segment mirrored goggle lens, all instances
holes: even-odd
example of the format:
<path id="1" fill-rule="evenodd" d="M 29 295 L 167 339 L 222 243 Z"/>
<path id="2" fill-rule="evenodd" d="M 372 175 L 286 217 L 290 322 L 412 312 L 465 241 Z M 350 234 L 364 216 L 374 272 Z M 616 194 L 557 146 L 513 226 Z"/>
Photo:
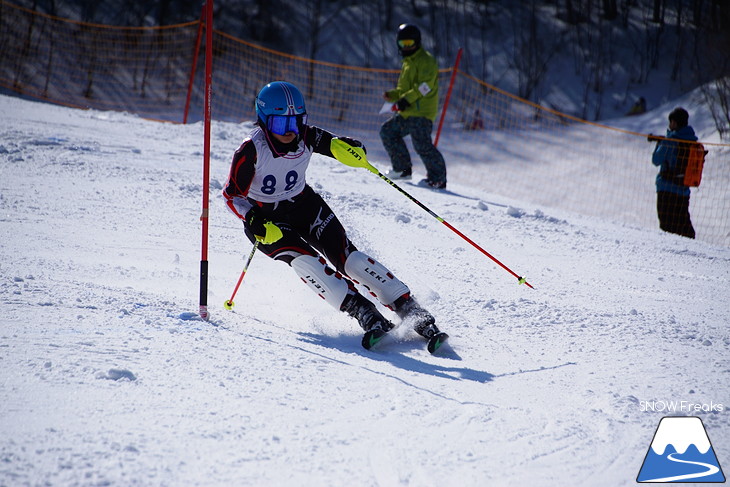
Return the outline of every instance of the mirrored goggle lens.
<path id="1" fill-rule="evenodd" d="M 306 124 L 307 118 L 307 114 L 295 115 L 297 116 L 289 115 L 271 115 L 268 117 L 267 124 L 268 129 L 273 133 L 280 135 L 284 135 L 289 132 L 299 133 L 299 122 L 302 124 Z"/>
<path id="2" fill-rule="evenodd" d="M 400 48 L 410 48 L 414 46 L 416 42 L 417 41 L 409 39 L 405 39 L 403 40 L 398 40 L 398 44 Z"/>

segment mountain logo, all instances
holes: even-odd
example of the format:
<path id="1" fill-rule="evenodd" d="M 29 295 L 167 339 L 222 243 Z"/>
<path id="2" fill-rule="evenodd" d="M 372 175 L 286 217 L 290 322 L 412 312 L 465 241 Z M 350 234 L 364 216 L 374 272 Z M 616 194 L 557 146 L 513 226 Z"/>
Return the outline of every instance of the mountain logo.
<path id="1" fill-rule="evenodd" d="M 662 418 L 656 431 L 636 480 L 638 483 L 651 482 L 661 483 L 676 482 L 724 483 L 726 479 L 720 466 L 702 421 L 699 417 L 686 417 L 666 417 Z"/>

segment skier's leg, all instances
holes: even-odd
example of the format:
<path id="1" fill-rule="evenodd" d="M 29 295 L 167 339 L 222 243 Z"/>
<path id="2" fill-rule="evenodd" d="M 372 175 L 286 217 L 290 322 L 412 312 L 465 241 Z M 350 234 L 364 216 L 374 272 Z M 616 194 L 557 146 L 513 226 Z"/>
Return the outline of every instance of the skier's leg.
<path id="1" fill-rule="evenodd" d="M 356 250 L 355 246 L 351 243 L 342 224 L 329 206 L 319 194 L 307 186 L 306 193 L 298 203 L 295 209 L 289 214 L 289 218 L 298 234 L 310 245 L 326 258 L 329 263 L 338 271 L 344 274 L 344 265 L 349 253 Z"/>
<path id="2" fill-rule="evenodd" d="M 377 310 L 374 304 L 360 294 L 352 283 L 340 273 L 329 267 L 317 251 L 322 252 L 339 268 L 344 268 L 347 254 L 356 248 L 349 242 L 342 226 L 330 208 L 319 195 L 307 186 L 296 207 L 287 209 L 283 217 L 288 223 L 279 218 L 275 211 L 266 215 L 282 230 L 282 238 L 271 244 L 259 244 L 259 249 L 272 259 L 283 261 L 290 265 L 301 279 L 317 294 L 333 307 L 357 319 L 361 327 L 367 331 L 377 328 L 387 331 L 394 326 Z M 246 234 L 251 241 L 255 243 L 255 238 L 248 225 L 244 223 Z"/>
<path id="3" fill-rule="evenodd" d="M 353 251 L 347 258 L 344 268 L 346 275 L 351 278 L 354 282 L 362 285 L 385 306 L 390 306 L 401 296 L 410 292 L 409 288 L 380 263 L 371 257 L 360 251 Z"/>
<path id="4" fill-rule="evenodd" d="M 349 255 L 345 264 L 345 272 L 353 281 L 366 287 L 381 303 L 394 311 L 403 321 L 411 326 L 419 334 L 428 338 L 440 332 L 435 324 L 435 319 L 428 311 L 421 307 L 411 295 L 408 287 L 379 262 L 360 251 L 355 251 Z"/>
<path id="5" fill-rule="evenodd" d="M 304 282 L 317 294 L 336 309 L 343 311 L 357 319 L 361 327 L 366 331 L 377 328 L 387 331 L 394 327 L 377 309 L 374 304 L 360 294 L 348 280 L 326 264 L 325 259 L 307 255 L 301 255 L 291 261 L 291 266 Z"/>
<path id="6" fill-rule="evenodd" d="M 291 261 L 290 265 L 305 284 L 330 305 L 339 310 L 351 288 L 350 284 L 338 273 L 327 265 L 323 258 L 310 255 L 300 255 Z"/>

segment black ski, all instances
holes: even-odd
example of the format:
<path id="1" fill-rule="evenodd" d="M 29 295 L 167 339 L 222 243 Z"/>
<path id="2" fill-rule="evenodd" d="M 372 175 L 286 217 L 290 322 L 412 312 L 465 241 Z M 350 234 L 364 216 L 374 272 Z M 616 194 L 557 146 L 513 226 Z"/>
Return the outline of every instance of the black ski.
<path id="1" fill-rule="evenodd" d="M 365 333 L 362 340 L 362 345 L 365 349 L 369 350 L 376 346 L 388 333 L 380 329 L 374 329 Z M 431 354 L 435 354 L 439 349 L 447 340 L 449 336 L 443 332 L 439 332 L 429 339 L 427 345 L 427 349 Z"/>
<path id="2" fill-rule="evenodd" d="M 429 339 L 427 347 L 428 351 L 432 354 L 436 353 L 439 348 L 445 343 L 449 336 L 444 332 L 439 332 Z"/>
<path id="3" fill-rule="evenodd" d="M 363 337 L 362 341 L 362 345 L 365 349 L 369 350 L 381 341 L 385 336 L 388 333 L 378 328 L 366 332 Z"/>

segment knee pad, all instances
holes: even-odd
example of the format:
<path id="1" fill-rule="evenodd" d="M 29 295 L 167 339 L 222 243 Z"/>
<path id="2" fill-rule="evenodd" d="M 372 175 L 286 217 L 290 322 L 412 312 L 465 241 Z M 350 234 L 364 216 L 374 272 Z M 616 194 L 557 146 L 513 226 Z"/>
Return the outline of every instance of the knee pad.
<path id="1" fill-rule="evenodd" d="M 316 293 L 328 303 L 339 310 L 350 287 L 350 285 L 346 279 L 334 270 L 326 265 L 324 259 L 309 255 L 300 255 L 292 260 L 290 264 L 300 278 Z"/>
<path id="2" fill-rule="evenodd" d="M 391 305 L 396 299 L 405 294 L 410 292 L 409 288 L 401 281 L 394 276 L 390 271 L 381 264 L 365 254 L 359 251 L 355 251 L 350 254 L 345 263 L 345 272 L 354 282 L 364 286 L 385 306 Z"/>

